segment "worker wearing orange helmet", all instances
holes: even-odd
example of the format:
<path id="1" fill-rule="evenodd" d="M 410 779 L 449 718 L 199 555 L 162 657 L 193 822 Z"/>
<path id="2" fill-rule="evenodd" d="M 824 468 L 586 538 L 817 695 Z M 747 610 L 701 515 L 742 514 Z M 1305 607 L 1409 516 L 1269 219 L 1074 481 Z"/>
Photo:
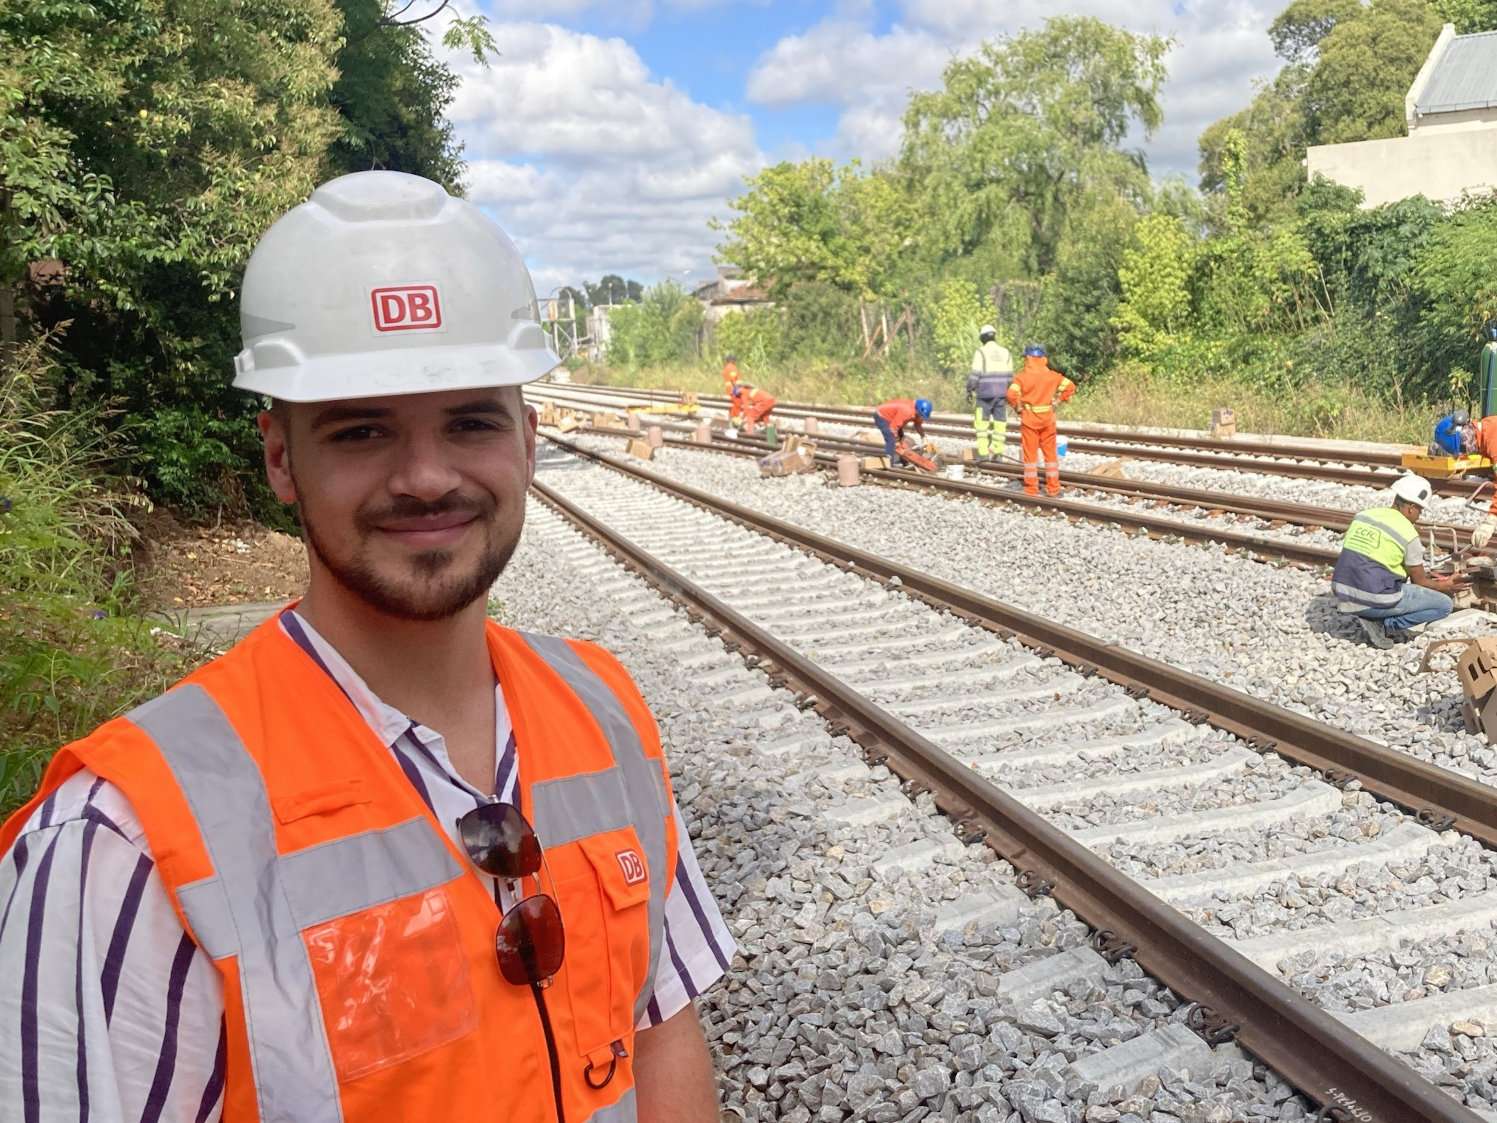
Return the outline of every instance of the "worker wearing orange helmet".
<path id="1" fill-rule="evenodd" d="M 1059 466 L 1056 444 L 1056 403 L 1070 400 L 1077 388 L 1070 379 L 1050 366 L 1045 347 L 1032 344 L 1025 349 L 1023 366 L 1015 376 L 1007 391 L 1007 402 L 1020 413 L 1024 491 L 1037 496 L 1039 459 L 1042 451 L 1045 457 L 1047 494 L 1054 496 L 1060 493 Z"/>
<path id="2" fill-rule="evenodd" d="M 752 434 L 757 424 L 761 422 L 767 423 L 770 414 L 778 401 L 766 391 L 745 382 L 734 382 L 730 395 L 730 421 L 738 421 L 741 417 L 743 433 Z"/>
<path id="3" fill-rule="evenodd" d="M 740 377 L 735 354 L 727 354 L 725 358 L 721 374 L 724 384 L 724 392 L 731 397 Z"/>

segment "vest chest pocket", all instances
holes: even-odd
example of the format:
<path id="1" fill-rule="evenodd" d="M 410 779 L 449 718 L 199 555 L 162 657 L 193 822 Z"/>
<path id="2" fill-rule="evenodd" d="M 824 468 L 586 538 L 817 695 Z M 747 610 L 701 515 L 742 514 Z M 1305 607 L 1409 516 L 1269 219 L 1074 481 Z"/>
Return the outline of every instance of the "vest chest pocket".
<path id="1" fill-rule="evenodd" d="M 434 830 L 421 818 L 381 830 L 366 831 L 282 857 L 283 879 L 311 966 L 330 1049 L 340 1081 L 348 1081 L 411 1058 L 471 1033 L 478 1025 L 478 1012 L 459 924 L 446 886 L 461 872 Z"/>
<path id="2" fill-rule="evenodd" d="M 652 879 L 662 872 L 649 870 L 635 829 L 628 827 L 584 838 L 570 845 L 578 852 L 567 857 L 564 874 L 557 866 L 556 892 L 564 921 L 567 945 L 562 973 L 572 1013 L 578 1049 L 599 1071 L 607 1071 L 615 1042 L 632 1045 L 635 1000 L 645 985 L 649 962 L 648 905 Z"/>

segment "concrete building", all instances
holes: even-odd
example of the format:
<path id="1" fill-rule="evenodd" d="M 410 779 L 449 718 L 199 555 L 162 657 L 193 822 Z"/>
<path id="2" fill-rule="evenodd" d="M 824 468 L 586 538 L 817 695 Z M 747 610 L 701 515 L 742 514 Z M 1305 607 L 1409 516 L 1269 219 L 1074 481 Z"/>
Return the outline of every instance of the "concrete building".
<path id="1" fill-rule="evenodd" d="M 1310 147 L 1307 152 L 1307 173 L 1362 190 L 1367 208 L 1422 194 L 1436 202 L 1453 202 L 1468 194 L 1497 190 L 1497 31 L 1457 36 L 1452 25 L 1445 25 L 1405 97 L 1406 137 Z"/>
<path id="2" fill-rule="evenodd" d="M 774 307 L 764 289 L 743 276 L 741 270 L 728 266 L 718 266 L 716 278 L 692 289 L 692 295 L 705 306 L 705 321 L 712 326 L 731 313 L 748 309 Z"/>

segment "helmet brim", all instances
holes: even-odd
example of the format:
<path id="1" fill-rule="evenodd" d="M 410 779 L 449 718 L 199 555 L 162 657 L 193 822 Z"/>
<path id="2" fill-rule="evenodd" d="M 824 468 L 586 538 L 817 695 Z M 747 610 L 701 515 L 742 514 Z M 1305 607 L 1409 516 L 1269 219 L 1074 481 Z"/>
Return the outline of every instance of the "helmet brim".
<path id="1" fill-rule="evenodd" d="M 304 359 L 294 367 L 273 367 L 238 371 L 232 383 L 235 388 L 285 401 L 307 403 L 516 386 L 534 382 L 560 365 L 560 358 L 548 349 L 518 351 L 487 345 L 475 345 L 358 353 Z"/>

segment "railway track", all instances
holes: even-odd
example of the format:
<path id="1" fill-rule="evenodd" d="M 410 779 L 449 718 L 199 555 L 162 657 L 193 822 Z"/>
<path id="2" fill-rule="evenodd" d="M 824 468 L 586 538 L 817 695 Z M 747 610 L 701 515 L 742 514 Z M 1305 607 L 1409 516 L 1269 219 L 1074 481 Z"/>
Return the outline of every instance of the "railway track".
<path id="1" fill-rule="evenodd" d="M 1022 885 L 1054 896 L 1101 932 L 1095 954 L 1062 957 L 1044 983 L 1061 988 L 1129 947 L 1149 973 L 1203 1006 L 1195 1028 L 1209 1039 L 1231 1036 L 1344 1120 L 1465 1120 L 1481 1119 L 1378 1047 L 1408 1053 L 1436 1026 L 1497 1019 L 1497 986 L 1475 986 L 1389 1005 L 1357 993 L 1329 1013 L 1289 986 L 1308 957 L 1335 946 L 1351 961 L 1389 951 L 1401 940 L 1490 926 L 1497 913 L 1488 847 L 1497 841 L 1497 805 L 1489 788 L 903 567 L 655 476 L 643 469 L 578 449 L 548 455 L 538 488 L 542 497 L 741 649 L 863 747 L 872 763 L 885 763 L 1020 870 Z M 1433 865 L 1460 866 L 1471 891 L 1423 908 L 1394 891 L 1370 904 L 1344 888 Z M 1292 895 L 1321 892 L 1341 901 L 1335 923 L 1298 921 Z M 1015 895 L 980 904 L 995 911 L 1020 907 Z M 613 471 L 576 470 L 578 454 Z M 931 857 L 917 847 L 899 858 L 915 865 Z M 878 816 L 871 805 L 848 814 Z"/>
<path id="2" fill-rule="evenodd" d="M 1332 454 L 1318 448 L 1183 435 L 1164 436 L 1062 422 L 1060 432 L 1068 437 L 1071 451 L 1101 456 L 1138 459 L 1209 469 L 1268 474 L 1374 488 L 1387 488 L 1400 473 L 1397 452 L 1349 448 Z M 679 403 L 680 395 L 670 391 L 544 383 L 531 388 L 531 397 L 573 407 Z M 776 405 L 775 415 L 784 418 L 816 418 L 819 422 L 861 428 L 870 425 L 871 412 L 867 409 L 786 402 Z M 971 441 L 971 421 L 953 414 L 938 414 L 925 428 L 932 436 Z M 1432 480 L 1438 494 L 1455 497 L 1472 497 L 1484 484 L 1478 479 Z M 726 397 L 706 395 L 698 397 L 702 406 L 726 411 Z M 1017 446 L 1018 433 L 1013 425 L 1008 432 L 1009 445 Z"/>

